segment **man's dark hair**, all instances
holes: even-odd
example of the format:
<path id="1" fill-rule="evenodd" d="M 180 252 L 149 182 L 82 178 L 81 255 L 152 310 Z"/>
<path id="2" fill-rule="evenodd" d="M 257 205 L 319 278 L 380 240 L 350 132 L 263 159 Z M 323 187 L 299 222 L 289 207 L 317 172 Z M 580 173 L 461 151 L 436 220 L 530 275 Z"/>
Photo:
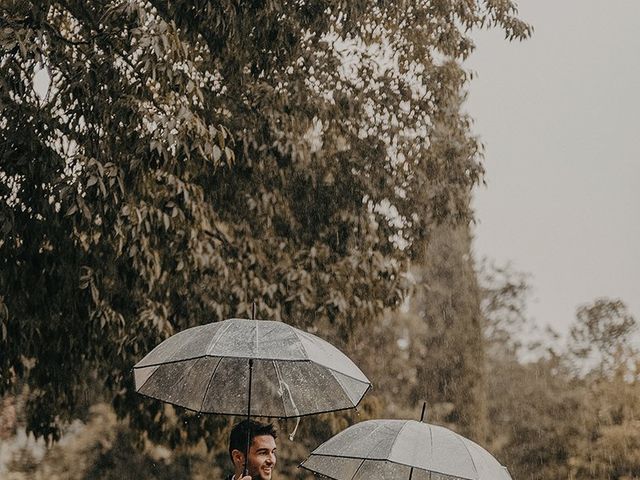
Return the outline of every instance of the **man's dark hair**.
<path id="1" fill-rule="evenodd" d="M 276 439 L 277 437 L 277 432 L 274 426 L 270 423 L 263 423 L 252 420 L 243 420 L 235 425 L 231 431 L 229 441 L 229 451 L 230 457 L 233 450 L 238 450 L 246 456 L 247 454 L 247 432 L 249 432 L 249 446 L 253 441 L 254 437 L 264 435 L 269 435 Z"/>

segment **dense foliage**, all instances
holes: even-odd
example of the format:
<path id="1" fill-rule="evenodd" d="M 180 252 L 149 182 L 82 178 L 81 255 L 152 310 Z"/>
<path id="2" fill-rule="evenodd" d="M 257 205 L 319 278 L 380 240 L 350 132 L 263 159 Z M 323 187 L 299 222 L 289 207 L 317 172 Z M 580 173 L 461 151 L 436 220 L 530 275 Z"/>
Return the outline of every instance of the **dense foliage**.
<path id="1" fill-rule="evenodd" d="M 434 223 L 470 219 L 468 194 L 482 176 L 477 144 L 458 105 L 467 76 L 457 63 L 474 47 L 465 33 L 474 26 L 502 27 L 509 38 L 526 38 L 530 27 L 518 20 L 512 0 L 375 2 L 277 1 L 1 0 L 0 5 L 0 361 L 0 393 L 28 385 L 28 430 L 56 439 L 61 425 L 99 382 L 113 398 L 117 411 L 157 438 L 169 433 L 176 442 L 199 437 L 197 425 L 166 432 L 163 410 L 132 397 L 130 369 L 138 358 L 165 337 L 188 326 L 248 314 L 252 301 L 258 302 L 258 317 L 282 319 L 307 328 L 336 327 L 336 340 L 400 303 L 407 286 L 402 274 Z"/>

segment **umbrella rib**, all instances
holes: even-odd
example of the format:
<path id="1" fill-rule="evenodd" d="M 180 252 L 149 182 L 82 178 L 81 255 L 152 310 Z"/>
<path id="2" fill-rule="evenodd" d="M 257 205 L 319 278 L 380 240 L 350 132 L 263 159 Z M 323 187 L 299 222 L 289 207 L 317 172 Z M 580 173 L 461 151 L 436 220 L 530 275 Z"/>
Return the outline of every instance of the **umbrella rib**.
<path id="1" fill-rule="evenodd" d="M 367 453 L 368 456 L 372 451 L 374 451 L 376 447 L 384 442 L 384 439 L 380 439 L 376 444 L 371 447 Z M 382 428 L 387 428 L 383 425 L 381 424 L 377 426 L 376 427 L 376 428 L 367 435 L 367 437 L 371 437 L 376 431 Z M 366 457 L 369 459 L 372 457 Z"/>
<path id="2" fill-rule="evenodd" d="M 335 455 L 318 453 L 314 455 L 328 456 L 338 458 L 351 458 L 358 459 L 363 457 L 351 457 L 347 455 Z M 376 425 L 374 429 L 368 433 L 367 433 L 365 438 L 371 437 L 375 432 L 382 428 L 386 428 L 386 425 L 379 424 L 381 425 Z M 367 451 L 367 456 L 372 451 L 379 445 L 384 442 L 384 439 L 380 440 Z M 377 460 L 388 461 L 388 459 L 380 459 L 373 457 L 366 457 L 365 459 Z M 398 462 L 393 462 L 396 463 Z"/>
<path id="3" fill-rule="evenodd" d="M 457 436 L 459 441 L 462 443 L 470 458 L 474 469 L 479 479 L 479 471 L 476 465 L 472 455 L 464 440 L 461 436 Z"/>
<path id="4" fill-rule="evenodd" d="M 304 341 L 306 337 L 304 336 L 307 335 L 313 337 L 313 335 L 306 332 L 300 330 L 294 329 L 294 333 L 300 342 L 300 346 L 306 356 L 307 360 L 308 360 L 322 367 L 327 369 L 336 371 L 347 377 L 357 381 L 361 383 L 366 383 L 371 385 L 371 383 L 364 373 L 361 370 L 360 372 L 365 380 L 364 381 L 360 378 L 355 377 L 346 373 L 341 372 L 329 366 L 323 364 L 311 358 L 308 351 L 305 346 Z M 336 348 L 337 351 L 344 356 L 347 360 L 351 362 L 358 371 L 359 369 L 351 359 L 338 349 Z M 319 337 L 314 338 L 321 340 L 325 343 L 334 348 L 333 346 Z"/>
<path id="5" fill-rule="evenodd" d="M 369 385 L 369 387 L 371 387 L 372 383 L 368 381 L 366 382 L 351 375 L 341 372 L 340 371 L 324 365 L 320 363 L 313 360 L 308 360 L 308 361 L 328 370 L 332 372 L 336 372 L 337 373 L 360 383 L 363 384 Z M 297 360 L 293 360 L 291 361 L 295 361 Z"/>
<path id="6" fill-rule="evenodd" d="M 397 439 L 405 428 L 406 428 L 409 423 L 410 422 L 405 422 L 402 426 L 398 431 L 396 435 L 396 441 Z"/>
<path id="7" fill-rule="evenodd" d="M 393 453 L 393 448 L 395 445 L 395 443 L 402 432 L 409 424 L 409 422 L 405 422 L 400 429 L 396 435 L 396 437 L 392 444 L 391 449 L 389 453 L 390 456 L 392 451 Z M 406 465 L 412 468 L 410 469 L 417 468 L 421 468 L 414 465 Z M 400 465 L 405 465 L 399 462 L 395 462 L 393 463 L 397 463 Z M 431 431 L 431 429 L 428 430 Z M 411 478 L 411 476 L 408 477 Z"/>
<path id="8" fill-rule="evenodd" d="M 296 338 L 298 339 L 300 347 L 302 350 L 304 354 L 306 360 L 311 361 L 309 354 L 305 346 L 303 339 L 299 334 L 298 336 L 298 330 L 294 328 L 293 332 Z"/>
<path id="9" fill-rule="evenodd" d="M 147 378 L 141 386 L 137 388 L 138 391 L 142 390 L 142 389 L 149 381 L 158 370 L 160 365 L 155 365 L 157 366 L 146 367 L 147 368 L 153 368 L 155 367 L 155 369 Z"/>
<path id="10" fill-rule="evenodd" d="M 217 344 L 220 339 L 226 332 L 231 326 L 231 323 L 227 323 L 225 326 L 224 330 L 216 332 L 216 333 L 210 342 L 205 351 L 205 354 L 209 354 L 209 353 Z M 213 346 L 212 344 L 213 341 Z"/>
<path id="11" fill-rule="evenodd" d="M 398 431 L 392 444 L 389 453 L 390 457 L 392 453 L 395 445 L 395 443 L 402 432 L 407 426 L 409 423 L 407 420 Z M 412 465 L 408 465 L 412 468 L 415 467 Z M 393 462 L 396 463 L 402 464 L 399 462 Z"/>
<path id="12" fill-rule="evenodd" d="M 142 386 L 138 389 L 138 393 L 145 394 L 141 392 L 143 386 L 147 384 L 150 379 L 160 370 L 161 365 L 158 365 L 158 367 L 147 379 Z M 186 372 L 190 372 L 194 368 L 196 363 L 203 357 L 199 357 L 194 360 L 195 361 L 187 360 L 184 362 L 190 362 Z M 182 377 L 177 377 L 174 381 L 171 386 L 171 390 L 179 383 Z M 151 398 L 158 399 L 160 398 L 150 395 L 145 395 Z M 176 405 L 183 407 L 185 406 L 176 403 Z M 172 403 L 165 400 L 161 400 L 168 403 Z"/>
<path id="13" fill-rule="evenodd" d="M 351 478 L 351 480 L 354 480 L 367 459 L 363 459 L 362 461 Z"/>
<path id="14" fill-rule="evenodd" d="M 233 355 L 229 354 L 223 355 L 203 354 L 203 355 L 168 361 L 162 361 L 142 366 L 134 366 L 133 369 L 142 369 L 155 366 L 172 364 L 195 360 L 207 357 L 216 358 L 246 359 L 251 358 L 255 360 L 269 361 L 273 360 L 289 362 L 310 362 L 328 369 L 331 370 L 329 367 L 325 367 L 317 362 L 312 362 L 307 359 L 284 359 L 280 358 L 251 356 L 241 355 Z M 342 374 L 348 377 L 358 381 L 361 383 L 366 383 L 361 380 L 356 379 L 350 375 Z"/>
<path id="15" fill-rule="evenodd" d="M 353 400 L 347 392 L 349 391 L 343 384 L 340 379 L 336 374 L 336 373 L 340 373 L 326 367 L 323 368 L 327 368 L 331 375 L 341 387 L 342 392 L 347 399 L 351 404 L 355 406 L 358 402 L 359 404 L 359 399 L 355 403 Z M 360 399 L 364 396 L 364 392 L 363 394 L 360 398 Z M 320 365 L 314 362 L 313 362 L 311 362 L 317 364 L 315 365 Z M 366 389 L 365 392 L 366 394 Z"/>
<path id="16" fill-rule="evenodd" d="M 298 465 L 299 467 L 311 472 L 315 475 L 319 475 L 319 476 L 333 480 L 339 480 L 335 478 L 323 473 L 317 472 L 304 465 L 304 462 Z"/>
<path id="17" fill-rule="evenodd" d="M 200 411 L 201 413 L 203 410 L 204 404 L 211 384 L 217 370 L 222 360 L 222 358 L 218 358 L 218 361 L 210 378 L 207 384 L 207 386 L 205 390 L 201 404 Z"/>
<path id="18" fill-rule="evenodd" d="M 314 412 L 291 416 L 287 416 L 268 414 L 259 415 L 259 417 L 273 419 L 301 418 L 316 415 L 328 413 L 334 413 L 349 410 L 353 407 L 342 408 L 331 410 L 314 411 Z M 235 413 L 230 413 L 226 411 L 216 411 L 202 412 L 181 404 L 172 401 L 164 400 L 160 401 L 183 408 L 186 410 L 196 413 L 202 413 L 222 415 L 235 415 L 246 416 L 246 410 Z M 139 391 L 137 391 L 138 394 L 154 400 L 161 400 L 157 398 Z M 472 478 L 467 480 L 473 480 Z"/>
<path id="19" fill-rule="evenodd" d="M 430 447 L 431 451 L 430 452 L 432 458 L 434 456 L 433 441 L 433 431 L 431 427 L 429 425 L 428 431 L 429 429 L 430 443 Z"/>
<path id="20" fill-rule="evenodd" d="M 258 332 L 260 323 L 256 321 L 255 326 L 255 356 L 258 356 L 259 346 L 259 334 Z"/>

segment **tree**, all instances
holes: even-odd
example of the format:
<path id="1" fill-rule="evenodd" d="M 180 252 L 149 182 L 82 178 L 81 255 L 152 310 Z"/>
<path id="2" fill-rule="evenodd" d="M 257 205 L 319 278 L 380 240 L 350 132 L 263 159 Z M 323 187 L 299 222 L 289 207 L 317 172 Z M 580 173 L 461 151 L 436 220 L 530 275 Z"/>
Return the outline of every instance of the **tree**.
<path id="1" fill-rule="evenodd" d="M 586 434 L 582 436 L 574 451 L 571 459 L 573 478 L 608 478 L 618 480 L 637 478 L 640 474 L 638 419 L 640 415 L 640 357 L 633 336 L 637 329 L 637 322 L 629 312 L 625 303 L 619 299 L 600 298 L 578 308 L 575 321 L 570 330 L 570 339 L 568 359 L 576 375 L 586 386 L 587 409 L 582 414 L 582 422 L 586 427 Z"/>
<path id="2" fill-rule="evenodd" d="M 539 479 L 565 478 L 572 479 L 604 479 L 626 480 L 637 477 L 639 470 L 637 447 L 640 443 L 637 425 L 640 401 L 640 391 L 638 379 L 638 352 L 632 348 L 631 335 L 635 321 L 621 300 L 599 299 L 580 307 L 570 331 L 569 344 L 560 348 L 553 346 L 555 336 L 548 340 L 546 349 L 541 355 L 539 350 L 527 351 L 518 340 L 526 330 L 529 320 L 526 315 L 526 294 L 528 287 L 523 276 L 514 274 L 508 269 L 500 269 L 484 277 L 490 281 L 484 287 L 487 345 L 489 430 L 490 447 L 509 468 L 514 478 Z"/>
<path id="3" fill-rule="evenodd" d="M 525 38 L 531 29 L 516 18 L 515 4 L 511 0 L 407 2 L 268 1 L 264 2 L 127 0 L 3 0 L 0 4 L 0 348 L 1 394 L 24 384 L 29 388 L 28 430 L 54 439 L 88 390 L 98 382 L 112 398 L 117 411 L 154 438 L 171 437 L 175 443 L 194 441 L 212 430 L 211 419 L 186 419 L 169 428 L 159 403 L 143 403 L 132 394 L 130 370 L 135 361 L 167 335 L 193 325 L 248 313 L 254 300 L 260 317 L 279 318 L 306 328 L 335 327 L 335 340 L 344 339 L 353 326 L 380 317 L 384 309 L 398 305 L 406 289 L 401 276 L 426 230 L 435 223 L 470 219 L 468 192 L 482 177 L 477 144 L 469 132 L 469 120 L 458 107 L 467 76 L 457 62 L 474 48 L 465 32 L 478 25 L 502 27 L 509 38 Z M 36 75 L 49 80 L 48 89 L 38 89 L 33 83 Z"/>
<path id="4" fill-rule="evenodd" d="M 468 228 L 442 227 L 432 230 L 423 258 L 424 262 L 414 270 L 419 288 L 413 306 L 415 314 L 423 325 L 422 346 L 413 348 L 417 369 L 417 382 L 413 389 L 414 399 L 424 398 L 431 404 L 449 404 L 448 412 L 443 420 L 454 425 L 465 435 L 483 443 L 486 433 L 486 393 L 484 360 L 485 356 L 479 288 L 471 254 L 471 238 Z"/>
<path id="5" fill-rule="evenodd" d="M 597 368 L 600 374 L 612 374 L 624 363 L 634 356 L 634 350 L 632 336 L 637 328 L 637 323 L 622 300 L 617 299 L 599 298 L 592 303 L 580 306 L 577 310 L 576 319 L 570 330 L 570 352 L 581 361 L 583 367 L 590 368 Z"/>
<path id="6" fill-rule="evenodd" d="M 585 397 L 585 406 L 577 416 L 586 431 L 575 440 L 569 463 L 571 467 L 572 478 L 626 480 L 640 477 L 640 434 L 638 418 L 640 414 L 640 381 L 636 357 L 636 365 L 631 368 L 625 365 L 619 366 L 617 373 L 612 377 L 599 377 L 591 376 L 581 380 L 588 385 Z"/>

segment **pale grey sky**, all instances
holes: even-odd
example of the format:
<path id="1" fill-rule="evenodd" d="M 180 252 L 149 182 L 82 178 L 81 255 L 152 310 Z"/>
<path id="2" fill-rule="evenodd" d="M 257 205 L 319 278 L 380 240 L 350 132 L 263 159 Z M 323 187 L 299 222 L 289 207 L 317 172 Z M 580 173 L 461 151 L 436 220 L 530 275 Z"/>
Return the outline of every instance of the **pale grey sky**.
<path id="1" fill-rule="evenodd" d="M 521 17 L 534 25 L 535 31 L 531 40 L 508 44 L 498 32 L 475 34 L 477 49 L 466 65 L 478 74 L 470 88 L 467 110 L 476 120 L 474 129 L 486 146 L 487 187 L 477 189 L 475 205 L 479 223 L 475 229 L 475 252 L 478 257 L 486 256 L 501 263 L 511 261 L 515 269 L 530 273 L 533 290 L 529 312 L 541 326 L 549 324 L 564 333 L 575 316 L 575 307 L 601 296 L 618 297 L 626 302 L 632 314 L 640 320 L 640 0 L 518 0 Z"/>

